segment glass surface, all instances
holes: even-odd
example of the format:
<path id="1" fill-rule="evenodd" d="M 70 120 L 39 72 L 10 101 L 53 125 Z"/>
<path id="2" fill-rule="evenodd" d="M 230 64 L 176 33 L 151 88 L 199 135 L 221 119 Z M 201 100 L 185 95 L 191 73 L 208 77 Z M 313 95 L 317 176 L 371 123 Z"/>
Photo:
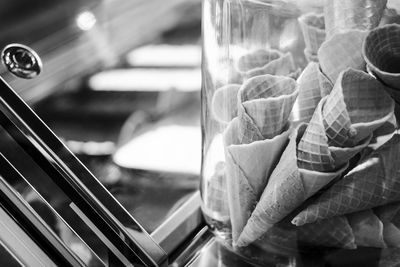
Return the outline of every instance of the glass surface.
<path id="1" fill-rule="evenodd" d="M 396 121 L 399 83 L 398 77 L 400 24 L 385 25 L 399 20 L 398 1 L 325 1 L 204 0 L 203 5 L 203 63 L 202 106 L 203 152 L 201 188 L 204 214 L 209 225 L 222 243 L 251 262 L 265 266 L 303 266 L 300 259 L 317 251 L 330 256 L 343 250 L 342 267 L 348 262 L 364 266 L 358 259 L 369 253 L 379 255 L 381 248 L 396 248 L 400 245 L 398 216 L 400 196 L 398 192 L 399 166 L 399 138 Z"/>

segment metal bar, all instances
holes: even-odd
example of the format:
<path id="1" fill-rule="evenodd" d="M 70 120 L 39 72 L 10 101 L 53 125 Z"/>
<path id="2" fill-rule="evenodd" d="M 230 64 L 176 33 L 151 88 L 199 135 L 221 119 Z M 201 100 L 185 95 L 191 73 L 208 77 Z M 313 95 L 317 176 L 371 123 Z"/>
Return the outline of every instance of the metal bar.
<path id="1" fill-rule="evenodd" d="M 44 251 L 34 242 L 30 238 L 24 230 L 13 219 L 0 205 L 0 246 L 3 246 L 9 253 L 21 266 L 40 267 L 44 266 L 51 267 L 57 267 L 56 263 L 52 261 Z"/>
<path id="2" fill-rule="evenodd" d="M 180 253 L 178 257 L 176 257 L 170 265 L 173 267 L 181 267 L 183 266 L 188 267 L 200 257 L 203 250 L 209 247 L 215 243 L 215 238 L 213 234 L 212 234 L 207 226 L 205 226 L 199 230 L 197 234 L 190 240 L 186 244 L 185 248 Z"/>
<path id="3" fill-rule="evenodd" d="M 0 76 L 0 94 L 1 100 L 0 115 L 4 128 L 50 177 L 60 188 L 66 192 L 71 199 L 92 221 L 97 223 L 99 228 L 129 259 L 138 264 L 137 259 L 146 266 L 158 266 L 166 264 L 167 255 L 161 248 L 140 225 L 120 204 L 69 150 L 12 89 Z M 127 231 L 126 227 L 134 229 L 139 237 L 135 238 Z M 92 188 L 95 196 L 88 188 Z"/>
<path id="4" fill-rule="evenodd" d="M 38 242 L 38 245 L 43 247 L 43 248 L 57 265 L 62 266 L 84 266 L 84 263 L 72 253 L 52 231 L 47 225 L 25 201 L 19 194 L 15 192 L 13 188 L 5 181 L 3 177 L 9 177 L 19 179 L 14 177 L 20 177 L 21 175 L 0 152 L 0 202 L 1 204 L 25 230 L 32 238 Z"/>
<path id="5" fill-rule="evenodd" d="M 193 233 L 206 224 L 205 223 L 201 211 L 200 207 L 201 203 L 200 193 L 197 191 L 187 201 L 154 231 L 151 235 L 156 242 L 170 255 Z"/>
<path id="6" fill-rule="evenodd" d="M 80 210 L 74 203 L 71 203 L 70 206 L 72 210 L 76 213 L 81 220 L 85 222 L 85 223 L 92 231 L 96 233 L 96 234 L 103 242 L 114 255 L 126 266 L 128 266 L 133 267 L 133 266 L 127 258 L 114 246 L 112 242 L 110 242 L 107 238 L 96 226 L 85 214 L 85 213 Z"/>

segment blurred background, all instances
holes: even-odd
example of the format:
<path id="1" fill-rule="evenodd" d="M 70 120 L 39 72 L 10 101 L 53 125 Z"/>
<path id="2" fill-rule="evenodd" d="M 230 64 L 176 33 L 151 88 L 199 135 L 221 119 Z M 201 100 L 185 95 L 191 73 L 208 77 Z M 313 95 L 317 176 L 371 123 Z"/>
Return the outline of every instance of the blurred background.
<path id="1" fill-rule="evenodd" d="M 43 72 L 34 79 L 26 80 L 13 76 L 1 65 L 0 74 L 115 197 L 139 222 L 150 234 L 189 197 L 198 189 L 201 157 L 200 100 L 201 75 L 200 70 L 201 0 L 33 0 L 0 1 L 0 49 L 11 43 L 21 43 L 34 49 L 43 61 Z M 70 212 L 58 189 L 35 165 L 21 148 L 2 130 L 0 134 L 0 148 L 7 158 L 29 178 L 33 187 L 20 181 L 11 181 L 13 185 L 38 213 L 48 220 L 58 234 L 75 251 L 90 262 L 90 254 L 58 220 L 51 214 L 35 191 L 39 192 L 63 217 L 68 217 Z"/>

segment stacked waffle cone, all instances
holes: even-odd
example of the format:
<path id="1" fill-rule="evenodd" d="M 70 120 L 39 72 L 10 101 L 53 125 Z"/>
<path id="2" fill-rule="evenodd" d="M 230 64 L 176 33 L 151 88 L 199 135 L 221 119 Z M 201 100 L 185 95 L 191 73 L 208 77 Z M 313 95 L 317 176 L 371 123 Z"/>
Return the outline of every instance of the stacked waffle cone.
<path id="1" fill-rule="evenodd" d="M 288 119 L 298 92 L 296 82 L 290 78 L 266 74 L 253 77 L 244 82 L 238 93 L 238 116 L 230 121 L 224 133 L 225 150 L 227 169 L 227 187 L 232 228 L 232 237 L 235 244 L 258 199 L 277 160 L 280 156 L 287 142 L 289 131 Z"/>
<path id="2" fill-rule="evenodd" d="M 246 79 L 260 75 L 268 74 L 297 77 L 297 71 L 298 71 L 295 67 L 293 56 L 290 52 L 284 53 L 271 49 L 262 49 L 250 52 L 240 57 L 237 63 L 237 71 L 242 75 L 243 79 Z"/>
<path id="3" fill-rule="evenodd" d="M 381 84 L 368 74 L 361 71 L 355 70 L 349 68 L 341 73 L 331 93 L 320 101 L 309 124 L 301 124 L 293 133 L 289 143 L 276 167 L 272 173 L 267 185 L 262 194 L 238 241 L 238 246 L 246 246 L 263 236 L 267 230 L 284 219 L 316 193 L 333 182 L 329 188 L 333 188 L 343 180 L 335 182 L 335 178 L 339 178 L 348 167 L 349 162 L 369 144 L 375 130 L 379 128 L 393 116 L 394 103 Z M 329 217 L 318 217 L 318 219 L 306 221 L 310 223 L 354 212 L 359 210 L 352 210 L 342 213 L 334 213 Z M 298 217 L 301 213 L 292 220 L 297 225 L 302 225 L 306 223 L 298 223 Z"/>
<path id="4" fill-rule="evenodd" d="M 213 96 L 212 113 L 216 120 L 224 124 L 223 139 L 225 162 L 224 189 L 229 209 L 225 212 L 229 217 L 232 230 L 232 246 L 239 250 L 254 244 L 264 249 L 275 242 L 282 242 L 288 247 L 295 247 L 297 243 L 313 246 L 337 247 L 349 249 L 360 247 L 392 248 L 400 246 L 400 135 L 397 131 L 396 111 L 400 102 L 400 25 L 395 24 L 378 26 L 386 6 L 386 0 L 325 0 L 324 14 L 309 13 L 297 18 L 304 38 L 307 65 L 299 72 L 290 52 L 283 53 L 273 49 L 259 49 L 240 56 L 235 65 L 236 70 L 241 76 L 242 84 L 231 84 L 218 88 Z M 277 238 L 278 234 L 286 238 Z"/>

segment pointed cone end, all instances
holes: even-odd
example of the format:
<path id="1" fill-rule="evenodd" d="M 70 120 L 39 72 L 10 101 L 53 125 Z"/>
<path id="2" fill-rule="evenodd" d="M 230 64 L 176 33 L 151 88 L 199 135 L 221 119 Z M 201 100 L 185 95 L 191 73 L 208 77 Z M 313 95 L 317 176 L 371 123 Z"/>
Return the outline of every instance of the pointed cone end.
<path id="1" fill-rule="evenodd" d="M 273 225 L 265 222 L 264 221 L 262 227 L 255 222 L 253 222 L 250 219 L 240 235 L 235 245 L 238 247 L 244 247 L 249 245 L 254 242 L 265 234 Z"/>

